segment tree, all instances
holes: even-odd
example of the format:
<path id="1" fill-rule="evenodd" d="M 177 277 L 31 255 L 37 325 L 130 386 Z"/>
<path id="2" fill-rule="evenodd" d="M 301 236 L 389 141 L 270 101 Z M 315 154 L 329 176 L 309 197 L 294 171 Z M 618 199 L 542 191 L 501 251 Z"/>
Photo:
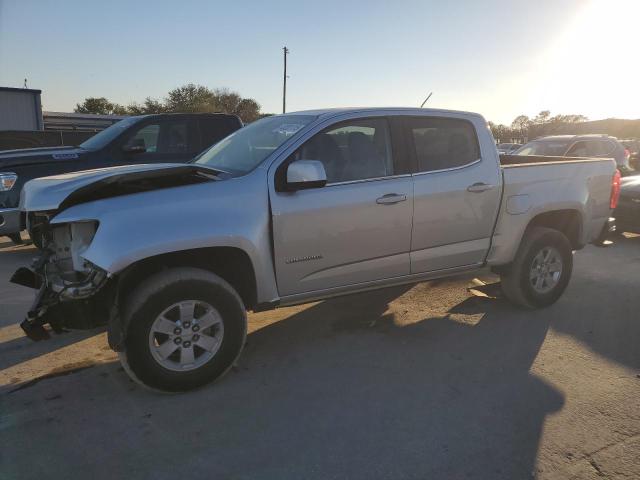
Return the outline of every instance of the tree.
<path id="1" fill-rule="evenodd" d="M 216 112 L 218 107 L 215 92 L 206 87 L 190 83 L 186 85 L 170 91 L 165 101 L 165 107 L 167 112 L 193 113 Z"/>
<path id="2" fill-rule="evenodd" d="M 201 113 L 205 112 L 214 113 L 225 113 L 238 115 L 245 123 L 253 122 L 260 117 L 260 106 L 254 99 L 241 97 L 238 93 L 225 89 L 218 89 L 212 90 L 204 86 L 192 84 L 188 84 L 170 91 L 164 103 L 165 111 L 170 112 L 188 112 Z"/>
<path id="3" fill-rule="evenodd" d="M 141 104 L 133 102 L 126 107 L 110 102 L 105 97 L 95 98 L 86 98 L 83 103 L 77 105 L 75 111 L 81 113 L 116 114 L 138 115 L 164 113 L 225 113 L 238 115 L 246 124 L 261 118 L 260 106 L 254 99 L 242 97 L 236 92 L 225 89 L 210 89 L 204 86 L 190 83 L 169 91 L 166 98 L 162 101 L 149 97 Z"/>
<path id="4" fill-rule="evenodd" d="M 495 140 L 502 142 L 509 141 L 513 138 L 512 131 L 510 128 L 502 124 L 496 124 L 490 121 L 489 120 L 488 125 Z"/>
<path id="5" fill-rule="evenodd" d="M 543 111 L 542 111 L 534 118 L 533 123 L 540 124 L 546 124 L 550 117 L 550 111 L 546 110 L 545 110 Z"/>
<path id="6" fill-rule="evenodd" d="M 511 125 L 511 129 L 522 132 L 526 132 L 531 124 L 532 122 L 528 116 L 524 115 L 518 115 L 513 121 Z"/>
<path id="7" fill-rule="evenodd" d="M 128 113 L 132 115 L 136 115 L 153 114 L 163 113 L 167 111 L 165 105 L 159 101 L 150 97 L 147 97 L 143 104 L 131 103 L 127 108 Z"/>
<path id="8" fill-rule="evenodd" d="M 253 99 L 245 98 L 240 101 L 237 109 L 235 113 L 242 119 L 244 123 L 249 123 L 259 119 L 263 117 L 260 113 L 260 104 Z"/>
<path id="9" fill-rule="evenodd" d="M 228 89 L 218 89 L 213 92 L 216 98 L 216 102 L 220 112 L 234 114 L 240 117 L 246 124 L 256 120 L 260 117 L 260 106 L 254 99 L 246 98 L 242 98 L 238 93 L 229 91 Z"/>
<path id="10" fill-rule="evenodd" d="M 74 111 L 78 113 L 98 114 L 107 115 L 115 114 L 122 115 L 127 113 L 125 107 L 108 101 L 105 97 L 88 97 L 80 104 L 76 104 Z"/>

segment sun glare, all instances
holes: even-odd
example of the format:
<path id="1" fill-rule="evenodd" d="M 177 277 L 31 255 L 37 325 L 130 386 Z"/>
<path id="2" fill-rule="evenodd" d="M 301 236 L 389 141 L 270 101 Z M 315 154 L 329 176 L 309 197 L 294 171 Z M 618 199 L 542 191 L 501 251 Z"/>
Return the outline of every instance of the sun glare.
<path id="1" fill-rule="evenodd" d="M 584 114 L 593 119 L 610 117 L 629 118 L 640 118 L 640 89 L 638 79 L 640 75 L 640 63 L 638 55 L 639 36 L 634 24 L 640 16 L 640 0 L 594 0 L 588 3 L 571 19 L 567 19 L 567 29 L 561 33 L 542 57 L 538 88 L 533 90 L 530 105 L 545 106 L 557 113 L 569 113 Z"/>

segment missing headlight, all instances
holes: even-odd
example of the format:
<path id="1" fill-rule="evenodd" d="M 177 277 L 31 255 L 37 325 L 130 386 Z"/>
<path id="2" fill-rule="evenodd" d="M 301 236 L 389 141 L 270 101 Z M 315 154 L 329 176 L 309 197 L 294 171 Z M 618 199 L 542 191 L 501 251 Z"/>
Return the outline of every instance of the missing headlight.
<path id="1" fill-rule="evenodd" d="M 53 241 L 49 248 L 53 251 L 54 256 L 52 260 L 58 267 L 61 272 L 82 272 L 88 269 L 86 262 L 82 255 L 86 251 L 94 237 L 99 223 L 95 221 L 85 221 L 83 222 L 76 222 L 54 226 L 51 230 Z"/>

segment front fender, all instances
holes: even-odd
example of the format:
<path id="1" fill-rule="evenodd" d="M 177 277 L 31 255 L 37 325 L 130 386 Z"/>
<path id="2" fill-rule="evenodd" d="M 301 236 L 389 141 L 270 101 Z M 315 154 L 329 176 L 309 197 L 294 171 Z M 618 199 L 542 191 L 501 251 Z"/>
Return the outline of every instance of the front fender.
<path id="1" fill-rule="evenodd" d="M 140 260 L 163 254 L 207 247 L 234 247 L 243 250 L 251 260 L 256 277 L 258 302 L 269 302 L 278 298 L 271 258 L 270 235 L 270 216 L 264 172 L 258 169 L 250 175 L 235 179 L 158 190 L 104 199 L 73 206 L 57 215 L 51 222 L 55 224 L 86 220 L 95 220 L 100 224 L 89 247 L 83 252 L 82 257 L 112 274 L 116 274 Z"/>

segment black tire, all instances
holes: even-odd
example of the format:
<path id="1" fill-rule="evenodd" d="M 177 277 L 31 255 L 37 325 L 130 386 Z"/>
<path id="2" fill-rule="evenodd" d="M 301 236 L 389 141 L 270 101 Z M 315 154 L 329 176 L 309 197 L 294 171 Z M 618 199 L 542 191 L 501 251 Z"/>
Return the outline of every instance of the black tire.
<path id="1" fill-rule="evenodd" d="M 35 232 L 31 230 L 28 230 L 28 233 L 31 240 L 34 246 L 40 250 L 42 250 L 43 246 L 43 242 L 42 235 Z"/>
<path id="2" fill-rule="evenodd" d="M 8 234 L 7 237 L 16 245 L 20 245 L 24 243 L 21 237 L 20 233 L 14 233 L 12 234 Z"/>
<path id="3" fill-rule="evenodd" d="M 571 277 L 573 262 L 573 254 L 571 244 L 565 235 L 557 230 L 541 227 L 533 227 L 526 231 L 513 263 L 501 274 L 501 282 L 502 290 L 507 299 L 517 305 L 530 309 L 546 307 L 556 302 L 565 290 Z M 534 259 L 545 247 L 553 247 L 560 254 L 562 261 L 562 271 L 556 284 L 549 292 L 541 293 L 535 290 L 529 278 Z"/>
<path id="4" fill-rule="evenodd" d="M 172 392 L 187 391 L 204 385 L 220 377 L 229 370 L 241 352 L 246 336 L 246 311 L 242 300 L 233 288 L 224 280 L 211 272 L 195 268 L 174 268 L 151 276 L 136 289 L 125 303 L 123 312 L 127 333 L 123 352 L 120 352 L 120 359 L 124 368 L 133 379 L 149 388 Z M 149 334 L 154 321 L 163 311 L 175 303 L 186 300 L 194 300 L 206 302 L 218 311 L 223 322 L 224 334 L 218 351 L 207 363 L 195 369 L 186 371 L 172 371 L 164 367 L 154 359 L 149 344 Z"/>

